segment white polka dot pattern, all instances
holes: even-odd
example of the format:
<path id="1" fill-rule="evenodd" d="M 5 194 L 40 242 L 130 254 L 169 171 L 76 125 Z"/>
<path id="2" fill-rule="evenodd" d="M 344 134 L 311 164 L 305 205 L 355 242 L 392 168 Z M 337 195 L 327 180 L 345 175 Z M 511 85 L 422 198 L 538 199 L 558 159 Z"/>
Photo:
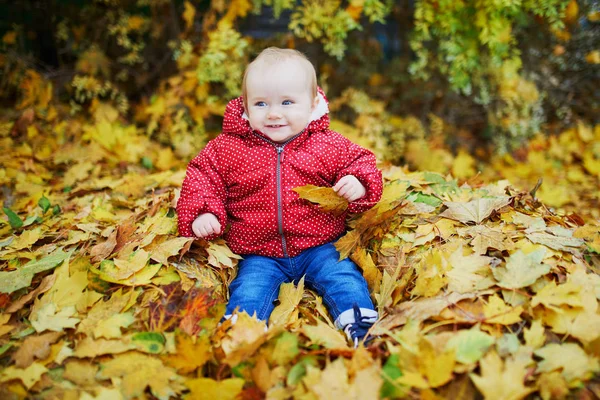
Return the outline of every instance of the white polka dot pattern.
<path id="1" fill-rule="evenodd" d="M 274 257 L 284 257 L 281 237 L 278 230 L 276 180 L 277 151 L 274 145 L 258 132 L 253 132 L 247 120 L 242 117 L 244 111 L 242 98 L 229 101 L 224 115 L 223 132 L 213 140 L 189 163 L 177 207 L 179 231 L 182 236 L 193 237 L 191 224 L 198 215 L 209 212 L 215 214 L 223 227 L 230 225 L 224 236 L 232 250 L 239 254 L 256 254 Z M 360 180 L 367 190 L 366 196 L 350 204 L 348 210 L 353 213 L 366 211 L 378 202 L 382 193 L 382 174 L 376 167 L 376 159 L 372 152 L 355 144 L 336 132 L 329 130 L 329 117 L 327 113 L 319 119 L 311 122 L 303 133 L 285 145 L 282 155 L 281 167 L 283 226 L 288 256 L 295 256 L 305 249 L 333 241 L 345 231 L 345 215 L 337 216 L 322 212 L 315 205 L 299 198 L 293 188 L 309 184 L 332 187 L 342 176 L 353 175 Z M 320 87 L 319 92 L 325 97 Z"/>

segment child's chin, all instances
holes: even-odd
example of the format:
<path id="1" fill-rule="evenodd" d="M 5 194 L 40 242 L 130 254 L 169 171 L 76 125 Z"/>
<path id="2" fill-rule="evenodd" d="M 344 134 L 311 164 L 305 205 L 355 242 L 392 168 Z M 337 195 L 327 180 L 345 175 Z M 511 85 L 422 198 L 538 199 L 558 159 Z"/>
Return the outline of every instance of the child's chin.
<path id="1" fill-rule="evenodd" d="M 295 135 L 290 133 L 284 132 L 274 132 L 270 131 L 272 132 L 266 132 L 266 136 L 270 139 L 275 142 L 284 142 L 294 136 Z"/>

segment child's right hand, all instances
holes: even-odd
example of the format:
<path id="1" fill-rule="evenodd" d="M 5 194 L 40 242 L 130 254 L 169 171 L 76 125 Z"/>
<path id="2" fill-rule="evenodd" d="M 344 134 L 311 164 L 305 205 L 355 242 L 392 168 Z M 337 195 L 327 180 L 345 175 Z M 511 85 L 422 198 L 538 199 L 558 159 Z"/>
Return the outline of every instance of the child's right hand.
<path id="1" fill-rule="evenodd" d="M 192 226 L 192 230 L 194 234 L 198 237 L 203 238 L 216 234 L 220 234 L 221 230 L 221 225 L 215 215 L 211 213 L 204 213 L 199 216 L 193 221 Z"/>

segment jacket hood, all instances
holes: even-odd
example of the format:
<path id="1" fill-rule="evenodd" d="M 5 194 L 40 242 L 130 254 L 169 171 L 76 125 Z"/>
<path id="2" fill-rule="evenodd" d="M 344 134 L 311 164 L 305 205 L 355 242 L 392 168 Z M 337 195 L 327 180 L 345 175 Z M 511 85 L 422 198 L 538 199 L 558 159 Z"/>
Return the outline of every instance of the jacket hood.
<path id="1" fill-rule="evenodd" d="M 241 96 L 228 102 L 224 115 L 223 126 L 223 132 L 241 135 L 246 135 L 252 132 L 248 118 L 245 112 L 242 98 Z M 312 112 L 307 129 L 309 132 L 313 132 L 328 129 L 329 125 L 329 103 L 322 89 L 319 87 L 317 88 L 319 100 L 316 109 Z"/>

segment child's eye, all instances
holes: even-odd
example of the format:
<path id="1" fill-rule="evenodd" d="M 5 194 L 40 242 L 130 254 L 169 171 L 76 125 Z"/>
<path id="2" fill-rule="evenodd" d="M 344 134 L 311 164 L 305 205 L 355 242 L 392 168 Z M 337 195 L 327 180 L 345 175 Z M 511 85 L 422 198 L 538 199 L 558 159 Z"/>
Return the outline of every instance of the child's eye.
<path id="1" fill-rule="evenodd" d="M 266 102 L 262 101 L 259 101 L 255 103 L 255 106 L 262 107 L 266 106 Z"/>
<path id="2" fill-rule="evenodd" d="M 281 103 L 284 105 L 290 105 L 294 103 L 290 100 L 285 100 Z"/>

